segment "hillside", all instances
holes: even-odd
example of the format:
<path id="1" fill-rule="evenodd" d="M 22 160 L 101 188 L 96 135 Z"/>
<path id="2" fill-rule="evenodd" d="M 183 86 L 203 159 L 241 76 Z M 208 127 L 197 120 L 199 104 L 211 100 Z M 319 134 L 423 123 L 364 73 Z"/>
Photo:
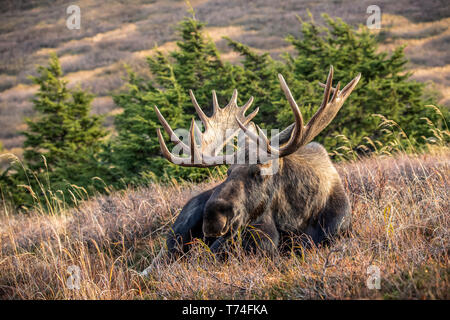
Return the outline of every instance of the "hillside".
<path id="1" fill-rule="evenodd" d="M 187 14 L 185 1 L 136 0 L 132 1 L 99 1 L 85 0 L 79 1 L 82 25 L 80 30 L 68 30 L 65 24 L 67 16 L 65 10 L 72 1 L 14 1 L 3 1 L 0 17 L 0 141 L 5 149 L 20 156 L 23 139 L 17 132 L 24 129 L 23 117 L 32 115 L 30 100 L 36 89 L 27 77 L 35 74 L 35 64 L 45 64 L 51 51 L 55 51 L 60 56 L 63 69 L 71 86 L 79 85 L 92 91 L 98 97 L 93 101 L 94 113 L 109 114 L 107 125 L 112 125 L 112 115 L 120 111 L 120 106 L 115 106 L 110 95 L 123 87 L 126 74 L 124 64 L 129 65 L 145 75 L 145 57 L 151 55 L 155 46 L 165 50 L 174 48 L 176 39 L 175 31 L 178 21 Z M 354 25 L 365 24 L 368 15 L 366 11 L 370 1 L 288 1 L 261 0 L 253 2 L 221 0 L 191 0 L 198 19 L 207 22 L 207 31 L 228 61 L 239 62 L 239 57 L 228 49 L 221 37 L 228 36 L 261 51 L 269 51 L 275 59 L 282 53 L 293 49 L 282 39 L 289 34 L 299 35 L 300 28 L 297 16 L 305 18 L 309 9 L 319 22 L 321 13 L 327 13 L 333 17 L 340 17 Z M 433 82 L 432 88 L 440 93 L 440 103 L 449 106 L 450 102 L 450 47 L 450 7 L 445 0 L 422 1 L 412 0 L 385 1 L 378 2 L 382 12 L 382 27 L 383 49 L 390 50 L 397 45 L 406 45 L 406 53 L 410 61 L 408 68 L 418 81 Z"/>
<path id="2" fill-rule="evenodd" d="M 305 250 L 294 255 L 282 255 L 271 258 L 258 255 L 243 255 L 239 247 L 233 250 L 227 262 L 216 262 L 200 241 L 193 243 L 191 252 L 184 258 L 170 265 L 160 264 L 148 279 L 141 278 L 134 270 L 142 271 L 160 250 L 162 235 L 167 231 L 184 204 L 189 198 L 217 182 L 217 180 L 198 185 L 189 184 L 165 186 L 156 184 L 137 190 L 129 190 L 89 200 L 76 209 L 64 211 L 62 215 L 51 215 L 35 212 L 16 216 L 4 211 L 0 216 L 0 299 L 231 299 L 235 298 L 322 299 L 370 298 L 381 299 L 449 299 L 449 269 L 450 221 L 449 217 L 450 177 L 450 154 L 446 148 L 431 153 L 419 156 L 376 157 L 339 165 L 338 169 L 351 200 L 353 215 L 352 230 L 349 235 L 338 239 L 332 246 Z M 380 269 L 380 289 L 369 289 L 366 283 L 370 266 Z M 77 267 L 80 275 L 79 290 L 70 290 L 66 281 Z"/>

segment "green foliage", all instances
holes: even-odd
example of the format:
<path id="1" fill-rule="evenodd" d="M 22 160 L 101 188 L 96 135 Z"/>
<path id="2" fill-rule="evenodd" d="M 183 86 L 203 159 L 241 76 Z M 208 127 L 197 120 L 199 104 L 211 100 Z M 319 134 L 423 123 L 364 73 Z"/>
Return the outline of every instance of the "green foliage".
<path id="1" fill-rule="evenodd" d="M 424 98 L 425 85 L 408 79 L 411 75 L 404 70 L 407 60 L 404 55 L 403 47 L 399 47 L 390 56 L 385 52 L 379 52 L 377 38 L 364 27 L 359 30 L 355 30 L 340 19 L 334 20 L 324 14 L 327 27 L 319 27 L 312 21 L 302 23 L 302 38 L 296 38 L 290 35 L 287 39 L 294 47 L 296 51 L 295 57 L 285 55 L 294 77 L 290 85 L 295 95 L 303 106 L 302 110 L 307 110 L 310 115 L 320 103 L 320 90 L 315 90 L 310 86 L 316 86 L 317 80 L 325 81 L 328 66 L 332 64 L 335 68 L 335 77 L 344 85 L 360 72 L 362 76 L 361 80 L 337 116 L 317 139 L 330 149 L 335 145 L 335 136 L 339 134 L 346 136 L 351 142 L 354 147 L 363 143 L 366 136 L 372 139 L 380 138 L 378 127 L 380 120 L 372 114 L 381 114 L 394 121 L 405 131 L 409 133 L 409 138 L 416 144 L 424 143 L 421 137 L 429 135 L 427 123 L 421 117 L 427 117 L 434 123 L 440 121 L 438 115 L 424 105 L 436 103 L 435 101 Z M 277 118 L 285 125 L 291 122 L 288 108 L 284 108 Z"/>
<path id="2" fill-rule="evenodd" d="M 247 46 L 229 38 L 225 37 L 230 47 L 237 52 L 243 57 L 242 66 L 238 71 L 235 84 L 238 89 L 241 96 L 247 99 L 251 96 L 254 96 L 254 105 L 259 107 L 260 110 L 254 121 L 259 124 L 268 129 L 274 128 L 275 129 L 279 128 L 275 116 L 280 110 L 280 104 L 284 105 L 285 101 L 282 95 L 278 81 L 277 74 L 289 75 L 287 66 L 280 61 L 273 60 L 267 52 L 261 55 L 256 53 Z"/>
<path id="3" fill-rule="evenodd" d="M 52 54 L 48 67 L 38 66 L 38 76 L 30 78 L 39 88 L 32 103 L 37 116 L 32 119 L 26 119 L 27 130 L 21 133 L 25 136 L 24 149 L 24 164 L 15 161 L 8 170 L 9 174 L 3 174 L 3 181 L 8 180 L 8 186 L 2 186 L 2 189 L 10 189 L 9 194 L 17 205 L 29 205 L 38 200 L 52 190 L 60 190 L 69 203 L 77 197 L 69 192 L 72 185 L 85 188 L 87 194 L 99 187 L 92 179 L 97 176 L 104 176 L 106 172 L 99 163 L 98 156 L 101 149 L 101 142 L 107 133 L 102 126 L 102 117 L 90 114 L 91 104 L 93 96 L 79 89 L 69 90 L 66 81 L 62 79 L 62 72 L 57 56 Z M 23 184 L 25 188 L 17 188 Z M 30 191 L 34 191 L 35 195 Z"/>
<path id="4" fill-rule="evenodd" d="M 282 62 L 272 60 L 267 54 L 259 55 L 243 44 L 228 39 L 230 45 L 245 58 L 243 62 L 245 76 L 240 91 L 246 94 L 247 90 L 256 95 L 256 103 L 260 108 L 260 122 L 265 123 L 266 127 L 282 129 L 293 122 L 292 112 L 280 90 L 276 73 L 282 73 L 299 105 L 306 120 L 314 114 L 321 102 L 323 90 L 318 86 L 318 81 L 325 82 L 329 67 L 333 65 L 335 69 L 334 79 L 341 81 L 341 88 L 359 73 L 363 75 L 358 85 L 334 120 L 315 140 L 322 143 L 329 150 L 337 146 L 336 136 L 343 135 L 353 147 L 363 144 L 369 139 L 378 139 L 382 143 L 387 141 L 379 127 L 382 122 L 375 114 L 381 114 L 394 121 L 409 134 L 409 140 L 416 146 L 426 143 L 425 138 L 430 135 L 428 123 L 423 118 L 428 119 L 439 126 L 443 126 L 443 118 L 425 105 L 435 103 L 434 99 L 427 96 L 425 84 L 409 80 L 410 74 L 405 71 L 406 60 L 402 47 L 397 48 L 390 56 L 385 52 L 379 52 L 377 38 L 364 27 L 355 30 L 340 19 L 334 20 L 324 14 L 326 26 L 319 26 L 313 22 L 312 17 L 310 22 L 301 21 L 301 37 L 288 36 L 287 41 L 291 43 L 295 49 L 295 54 L 285 54 Z"/>
<path id="5" fill-rule="evenodd" d="M 199 180 L 209 176 L 211 172 L 207 169 L 184 168 L 171 164 L 160 156 L 159 144 L 156 135 L 156 130 L 160 125 L 153 108 L 155 104 L 173 128 L 189 128 L 190 117 L 196 114 L 187 90 L 192 89 L 200 105 L 204 106 L 206 112 L 212 109 L 212 100 L 211 91 L 215 89 L 219 96 L 219 102 L 225 104 L 226 98 L 231 96 L 234 81 L 232 71 L 235 67 L 228 63 L 223 63 L 213 41 L 205 37 L 202 32 L 205 25 L 192 18 L 187 18 L 180 23 L 179 32 L 182 40 L 176 42 L 179 50 L 172 52 L 167 56 L 157 50 L 155 56 L 147 59 L 148 65 L 152 75 L 152 79 L 147 81 L 139 77 L 133 72 L 129 71 L 129 78 L 128 91 L 119 94 L 114 97 L 115 104 L 123 108 L 123 112 L 115 117 L 115 124 L 118 134 L 117 138 L 110 144 L 111 152 L 105 155 L 118 171 L 118 175 L 122 177 L 126 183 L 138 184 L 152 178 L 167 180 L 173 177 L 192 180 Z M 168 136 L 165 141 L 170 141 Z"/>
<path id="6" fill-rule="evenodd" d="M 358 31 L 339 19 L 334 20 L 324 14 L 326 26 L 319 26 L 311 19 L 310 23 L 301 21 L 301 37 L 288 36 L 287 40 L 295 49 L 295 54 L 285 54 L 280 62 L 272 59 L 268 53 L 259 54 L 247 46 L 229 38 L 225 38 L 231 48 L 243 57 L 241 65 L 232 65 L 222 61 L 214 42 L 203 35 L 204 24 L 192 18 L 186 18 L 180 24 L 178 29 L 181 40 L 177 42 L 178 49 L 166 55 L 157 50 L 155 56 L 148 58 L 148 64 L 152 77 L 148 82 L 130 71 L 129 90 L 115 96 L 115 103 L 125 111 L 116 117 L 117 138 L 111 143 L 108 157 L 126 183 L 141 183 L 148 178 L 163 179 L 175 178 L 199 180 L 209 175 L 208 170 L 176 167 L 161 157 L 155 131 L 160 125 L 152 106 L 156 104 L 173 128 L 188 128 L 190 118 L 196 113 L 188 95 L 189 88 L 193 90 L 199 103 L 208 115 L 212 109 L 211 90 L 217 90 L 220 105 L 225 105 L 234 87 L 239 90 L 238 102 L 243 105 L 251 95 L 255 97 L 254 105 L 260 109 L 255 121 L 268 129 L 282 129 L 293 122 L 292 112 L 279 86 L 277 73 L 283 74 L 297 100 L 306 120 L 312 116 L 321 102 L 323 90 L 318 86 L 318 81 L 325 82 L 330 64 L 335 67 L 335 77 L 344 85 L 361 72 L 362 79 L 335 119 L 316 139 L 331 151 L 341 145 L 339 137 L 345 137 L 345 144 L 353 150 L 369 141 L 376 141 L 381 144 L 391 141 L 379 127 L 385 122 L 377 114 L 382 114 L 409 133 L 408 144 L 417 146 L 426 142 L 426 137 L 430 136 L 428 120 L 440 126 L 446 119 L 424 105 L 436 103 L 426 95 L 424 84 L 409 80 L 410 75 L 405 70 L 406 59 L 401 46 L 390 55 L 378 51 L 378 39 L 362 26 Z M 376 151 L 369 143 L 364 150 Z"/>

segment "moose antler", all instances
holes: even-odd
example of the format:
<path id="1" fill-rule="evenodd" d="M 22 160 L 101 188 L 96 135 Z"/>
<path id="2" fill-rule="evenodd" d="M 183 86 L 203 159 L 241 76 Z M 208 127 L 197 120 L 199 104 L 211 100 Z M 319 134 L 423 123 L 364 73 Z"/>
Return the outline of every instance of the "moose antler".
<path id="1" fill-rule="evenodd" d="M 330 70 L 327 79 L 326 84 L 319 84 L 325 88 L 322 102 L 319 108 L 305 127 L 303 124 L 303 118 L 299 108 L 288 87 L 282 75 L 278 74 L 281 87 L 289 103 L 294 114 L 295 120 L 294 124 L 289 126 L 291 132 L 288 141 L 279 148 L 272 147 L 271 143 L 259 126 L 256 125 L 259 134 L 252 133 L 240 119 L 236 118 L 236 120 L 241 129 L 253 140 L 263 146 L 272 157 L 283 157 L 293 153 L 299 148 L 313 140 L 332 120 L 340 109 L 345 101 L 357 84 L 362 74 L 359 74 L 352 80 L 340 91 L 340 81 L 334 89 L 332 86 L 333 73 L 334 71 L 333 66 L 330 66 Z M 329 99 L 332 92 L 331 100 Z M 283 132 L 288 131 L 286 128 Z"/>
<path id="2" fill-rule="evenodd" d="M 245 112 L 249 109 L 253 101 L 253 96 L 241 108 L 237 104 L 237 90 L 234 90 L 230 101 L 224 108 L 220 108 L 215 91 L 212 91 L 213 97 L 213 113 L 211 117 L 207 117 L 200 107 L 191 89 L 190 94 L 192 102 L 205 128 L 203 134 L 192 118 L 189 134 L 189 145 L 185 144 L 173 131 L 156 106 L 154 106 L 158 119 L 171 139 L 176 145 L 180 145 L 184 152 L 190 155 L 188 158 L 176 156 L 169 151 L 164 141 L 163 137 L 159 128 L 156 130 L 162 153 L 167 160 L 178 165 L 189 167 L 207 167 L 225 163 L 231 163 L 235 158 L 235 153 L 228 155 L 219 155 L 223 148 L 231 139 L 237 135 L 240 130 L 240 124 L 245 126 L 250 125 L 250 128 L 254 126 L 251 121 L 256 115 L 260 108 L 256 108 L 250 115 L 245 116 Z M 200 147 L 196 142 L 196 137 L 200 138 Z M 238 119 L 239 123 L 235 121 Z"/>

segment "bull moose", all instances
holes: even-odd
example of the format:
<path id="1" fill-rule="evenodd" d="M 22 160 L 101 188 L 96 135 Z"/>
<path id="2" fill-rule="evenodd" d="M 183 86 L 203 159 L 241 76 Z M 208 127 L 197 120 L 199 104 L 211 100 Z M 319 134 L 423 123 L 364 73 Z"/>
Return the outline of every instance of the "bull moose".
<path id="1" fill-rule="evenodd" d="M 318 244 L 347 229 L 351 221 L 351 206 L 340 178 L 324 147 L 312 141 L 333 119 L 360 79 L 360 73 L 341 90 L 339 82 L 334 89 L 332 85 L 333 69 L 331 65 L 324 88 L 323 100 L 317 111 L 305 126 L 298 106 L 281 74 L 278 75 L 281 87 L 294 114 L 295 122 L 269 140 L 261 128 L 252 122 L 258 111 L 257 107 L 249 116 L 244 115 L 252 103 L 253 97 L 242 107 L 237 106 L 237 93 L 235 89 L 229 104 L 223 108 L 219 107 L 216 94 L 213 90 L 213 113 L 211 117 L 206 116 L 190 90 L 192 102 L 205 128 L 203 133 L 193 120 L 189 131 L 189 144 L 184 143 L 173 131 L 156 106 L 155 110 L 161 124 L 174 143 L 182 149 L 190 157 L 182 157 L 175 155 L 168 150 L 160 130 L 156 130 L 163 156 L 172 163 L 189 167 L 209 167 L 225 163 L 233 163 L 228 170 L 227 177 L 222 183 L 194 197 L 187 202 L 174 223 L 166 239 L 167 249 L 161 251 L 150 267 L 142 273 L 146 276 L 157 261 L 187 250 L 187 244 L 194 238 L 204 238 L 212 252 L 218 253 L 227 241 L 236 236 L 239 230 L 251 226 L 252 232 L 258 232 L 258 237 L 245 240 L 243 247 L 253 249 L 257 247 L 270 253 L 278 248 L 287 234 L 302 235 L 311 243 Z M 223 155 L 223 147 L 238 134 L 244 132 L 247 140 L 255 142 L 259 146 L 256 163 L 235 163 L 239 153 L 244 153 L 248 157 L 251 152 L 250 148 L 244 148 L 233 153 Z M 262 174 L 262 170 L 272 167 L 277 160 L 278 170 L 272 175 Z M 278 141 L 278 147 L 274 145 L 274 141 Z M 196 140 L 201 142 L 199 146 Z"/>

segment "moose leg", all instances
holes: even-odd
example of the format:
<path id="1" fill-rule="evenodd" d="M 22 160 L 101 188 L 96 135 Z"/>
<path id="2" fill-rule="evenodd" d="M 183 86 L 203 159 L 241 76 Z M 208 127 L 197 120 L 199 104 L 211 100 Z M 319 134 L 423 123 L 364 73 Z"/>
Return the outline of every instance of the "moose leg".
<path id="1" fill-rule="evenodd" d="M 261 251 L 267 253 L 271 255 L 275 253 L 279 245 L 280 241 L 280 234 L 277 229 L 274 221 L 272 217 L 268 214 L 264 214 L 257 219 L 257 220 L 253 222 L 247 227 L 243 237 L 243 248 L 248 252 L 254 252 Z"/>
<path id="2" fill-rule="evenodd" d="M 186 244 L 192 241 L 193 238 L 203 238 L 202 228 L 204 207 L 207 201 L 211 195 L 214 189 L 215 188 L 208 190 L 193 198 L 185 205 L 175 221 L 169 234 L 167 237 L 167 246 L 169 254 L 172 256 L 178 253 L 182 253 L 188 250 Z"/>
<path id="3" fill-rule="evenodd" d="M 341 183 L 334 187 L 325 207 L 314 224 L 307 228 L 305 234 L 316 244 L 318 244 L 328 240 L 332 237 L 346 230 L 350 227 L 351 219 L 351 208 L 349 200 Z"/>

